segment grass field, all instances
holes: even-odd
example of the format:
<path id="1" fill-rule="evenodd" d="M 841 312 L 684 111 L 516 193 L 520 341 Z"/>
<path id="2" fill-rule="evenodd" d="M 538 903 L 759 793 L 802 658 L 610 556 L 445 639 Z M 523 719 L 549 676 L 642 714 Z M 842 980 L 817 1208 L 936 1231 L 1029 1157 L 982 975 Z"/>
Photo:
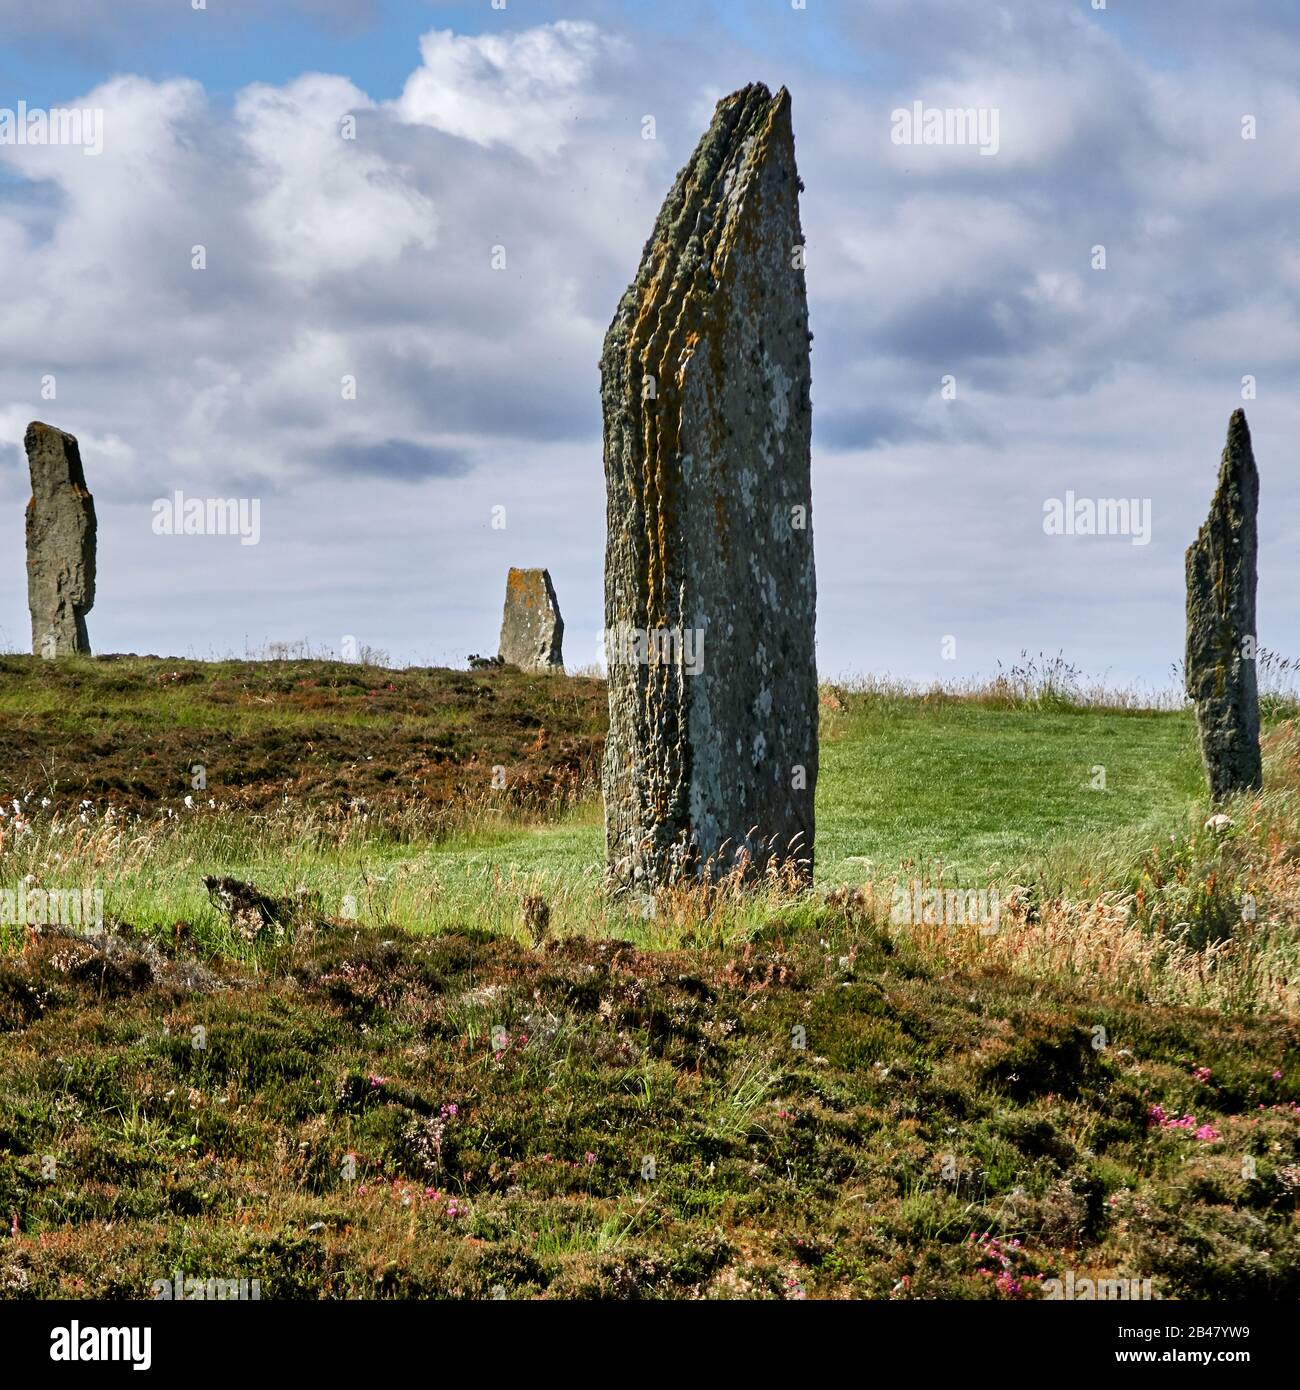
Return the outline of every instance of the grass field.
<path id="1" fill-rule="evenodd" d="M 156 1278 L 255 1278 L 269 1297 L 1039 1297 L 1053 1276 L 1150 1278 L 1165 1298 L 1300 1294 L 1299 867 L 1300 743 L 1284 701 L 1269 705 L 1265 794 L 1229 807 L 1228 828 L 1204 828 L 1207 810 L 1190 716 L 1021 686 L 943 693 L 851 682 L 824 686 L 816 883 L 811 891 L 731 883 L 667 891 L 649 907 L 605 895 L 596 777 L 603 734 L 603 686 L 596 680 L 279 662 L 210 664 L 134 659 L 52 663 L 0 658 L 0 889 L 100 889 L 108 933 L 10 924 L 0 963 L 0 1294 L 147 1297 Z M 890 911 L 896 885 L 991 888 L 1001 903 L 997 931 Z M 278 922 L 253 928 L 219 909 L 200 882 L 208 874 L 251 880 L 277 904 Z M 524 900 L 545 900 L 550 924 L 533 940 Z"/>

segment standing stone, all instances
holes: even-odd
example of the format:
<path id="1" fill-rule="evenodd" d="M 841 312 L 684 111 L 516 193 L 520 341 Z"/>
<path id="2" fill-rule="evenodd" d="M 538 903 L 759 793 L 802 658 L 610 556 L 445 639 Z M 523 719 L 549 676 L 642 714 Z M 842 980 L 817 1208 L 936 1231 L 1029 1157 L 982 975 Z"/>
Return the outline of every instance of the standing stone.
<path id="1" fill-rule="evenodd" d="M 96 519 L 93 500 L 86 485 L 76 437 L 38 421 L 27 426 L 25 442 L 33 493 L 26 510 L 26 539 L 29 605 L 32 623 L 32 653 L 49 657 L 91 652 L 84 616 L 94 604 L 96 559 Z"/>
<path id="2" fill-rule="evenodd" d="M 508 573 L 505 601 L 499 648 L 499 659 L 527 671 L 551 671 L 563 668 L 562 645 L 564 626 L 549 572 L 545 569 L 521 569 L 512 567 Z"/>
<path id="3" fill-rule="evenodd" d="M 1194 703 L 1203 759 L 1213 800 L 1218 802 L 1242 790 L 1258 790 L 1262 784 L 1256 663 L 1257 521 L 1259 482 L 1245 413 L 1238 408 L 1231 417 L 1210 514 L 1186 554 L 1187 624 L 1185 668 L 1188 694 Z"/>
<path id="4" fill-rule="evenodd" d="M 610 721 L 603 775 L 608 869 L 614 884 L 646 893 L 685 876 L 784 866 L 803 878 L 811 874 L 818 747 L 810 461 L 810 346 L 790 96 L 755 83 L 720 101 L 711 125 L 667 196 L 634 281 L 622 299 L 606 337 L 601 361 L 607 508 L 605 604 Z"/>

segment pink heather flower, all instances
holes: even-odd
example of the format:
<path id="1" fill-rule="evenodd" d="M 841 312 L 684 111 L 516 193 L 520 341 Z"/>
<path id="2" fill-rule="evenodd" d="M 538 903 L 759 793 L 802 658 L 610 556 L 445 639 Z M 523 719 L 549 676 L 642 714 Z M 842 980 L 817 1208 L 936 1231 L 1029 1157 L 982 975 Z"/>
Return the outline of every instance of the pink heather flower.
<path id="1" fill-rule="evenodd" d="M 1272 1073 L 1272 1079 L 1276 1080 L 1280 1080 L 1282 1077 L 1282 1071 L 1279 1069 L 1275 1069 Z"/>
<path id="2" fill-rule="evenodd" d="M 1195 1131 L 1194 1138 L 1207 1142 L 1211 1142 L 1220 1138 L 1219 1132 L 1213 1128 L 1213 1126 L 1207 1123 Z"/>
<path id="3" fill-rule="evenodd" d="M 593 1165 L 596 1161 L 596 1157 L 594 1153 L 589 1151 L 585 1155 L 585 1162 L 589 1165 Z"/>
<path id="4" fill-rule="evenodd" d="M 1211 1077 L 1211 1070 L 1206 1067 L 1195 1067 L 1192 1072 L 1193 1078 L 1202 1083 L 1208 1083 Z"/>

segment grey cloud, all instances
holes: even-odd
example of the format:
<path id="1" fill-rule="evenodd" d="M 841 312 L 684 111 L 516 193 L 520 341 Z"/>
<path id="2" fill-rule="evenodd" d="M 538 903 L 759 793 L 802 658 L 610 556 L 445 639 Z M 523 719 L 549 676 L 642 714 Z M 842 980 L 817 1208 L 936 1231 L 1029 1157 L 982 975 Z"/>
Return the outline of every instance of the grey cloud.
<path id="1" fill-rule="evenodd" d="M 314 452 L 312 462 L 326 472 L 362 476 L 378 476 L 407 481 L 419 481 L 431 478 L 464 476 L 471 468 L 470 460 L 462 451 L 441 446 L 423 444 L 412 440 L 391 439 L 369 445 L 340 440 Z"/>

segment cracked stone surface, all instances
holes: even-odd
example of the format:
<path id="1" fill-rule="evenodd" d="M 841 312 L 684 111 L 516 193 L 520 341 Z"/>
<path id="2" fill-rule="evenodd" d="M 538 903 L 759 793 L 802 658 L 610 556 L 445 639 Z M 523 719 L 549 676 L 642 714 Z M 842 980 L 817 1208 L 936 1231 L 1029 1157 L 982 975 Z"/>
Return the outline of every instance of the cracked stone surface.
<path id="1" fill-rule="evenodd" d="M 1202 754 L 1212 798 L 1217 803 L 1239 791 L 1256 790 L 1262 786 L 1256 658 L 1257 523 L 1259 480 L 1245 413 L 1238 408 L 1231 417 L 1215 493 L 1207 520 L 1186 553 L 1187 619 L 1185 668 L 1187 693 L 1194 703 Z"/>
<path id="2" fill-rule="evenodd" d="M 563 668 L 562 645 L 564 625 L 548 570 L 511 568 L 508 572 L 505 603 L 498 655 L 505 662 L 526 671 L 545 671 Z"/>
<path id="3" fill-rule="evenodd" d="M 608 330 L 601 359 L 607 510 L 605 601 L 610 720 L 603 773 L 608 871 L 615 884 L 645 893 L 681 877 L 726 872 L 738 860 L 759 869 L 776 860 L 803 876 L 811 873 L 818 757 L 814 563 L 811 521 L 810 342 L 790 96 L 753 83 L 721 101 L 705 134 L 665 200 L 637 273 Z"/>
<path id="4" fill-rule="evenodd" d="M 33 653 L 49 657 L 91 652 L 84 616 L 95 603 L 96 521 L 93 499 L 86 486 L 77 440 L 70 434 L 38 421 L 27 426 L 25 445 L 33 491 L 26 510 L 26 550 Z"/>

